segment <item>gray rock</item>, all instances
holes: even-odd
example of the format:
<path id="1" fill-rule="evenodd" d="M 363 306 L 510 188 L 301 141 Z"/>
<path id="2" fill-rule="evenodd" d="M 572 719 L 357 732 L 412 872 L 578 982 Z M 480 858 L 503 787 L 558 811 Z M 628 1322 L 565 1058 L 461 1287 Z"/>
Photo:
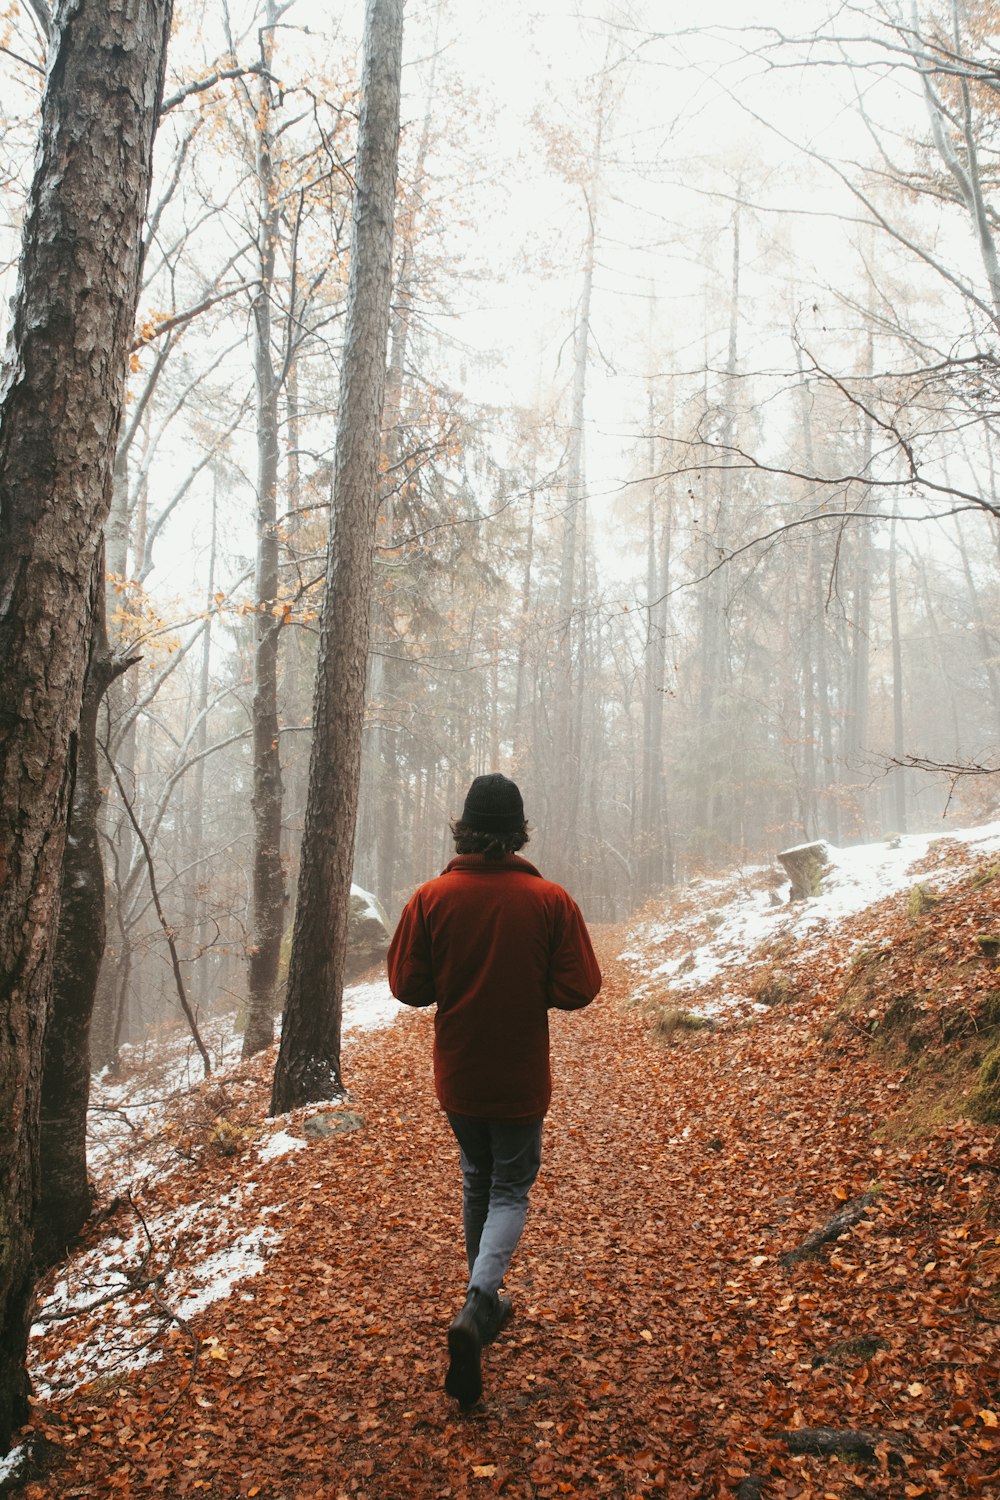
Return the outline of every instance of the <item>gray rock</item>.
<path id="1" fill-rule="evenodd" d="M 314 1115 L 307 1118 L 302 1126 L 303 1134 L 307 1137 L 315 1139 L 325 1139 L 335 1134 L 348 1132 L 362 1128 L 364 1121 L 363 1116 L 351 1110 L 337 1110 Z"/>
<path id="2" fill-rule="evenodd" d="M 374 965 L 382 961 L 388 948 L 391 935 L 386 915 L 376 897 L 356 885 L 352 885 L 351 893 L 345 980 L 351 982 Z"/>

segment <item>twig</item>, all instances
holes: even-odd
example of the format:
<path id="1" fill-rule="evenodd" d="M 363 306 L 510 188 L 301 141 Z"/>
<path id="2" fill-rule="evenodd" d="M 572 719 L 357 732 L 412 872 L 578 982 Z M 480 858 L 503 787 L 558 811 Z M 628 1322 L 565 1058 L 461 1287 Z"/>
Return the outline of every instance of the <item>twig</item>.
<path id="1" fill-rule="evenodd" d="M 105 749 L 105 754 L 127 815 L 142 848 L 146 864 L 150 889 L 157 915 L 168 945 L 175 982 L 180 1004 L 201 1057 L 206 1079 L 212 1073 L 211 1060 L 200 1035 L 194 1013 L 188 1000 L 180 968 L 180 963 L 172 929 L 166 919 L 160 900 L 155 878 L 155 872 L 150 847 L 135 814 L 116 767 Z"/>
<path id="2" fill-rule="evenodd" d="M 152 1298 L 167 1319 L 174 1322 L 180 1327 L 190 1340 L 192 1352 L 190 1370 L 186 1384 L 178 1389 L 172 1400 L 161 1410 L 165 1412 L 171 1410 L 190 1387 L 194 1380 L 197 1371 L 200 1353 L 200 1341 L 189 1323 L 165 1302 L 153 1286 L 150 1290 Z"/>

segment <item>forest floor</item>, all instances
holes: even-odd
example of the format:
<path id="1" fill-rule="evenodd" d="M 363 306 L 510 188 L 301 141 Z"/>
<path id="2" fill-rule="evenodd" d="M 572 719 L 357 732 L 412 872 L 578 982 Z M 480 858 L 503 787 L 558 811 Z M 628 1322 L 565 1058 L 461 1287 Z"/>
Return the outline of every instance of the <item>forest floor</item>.
<path id="1" fill-rule="evenodd" d="M 347 1056 L 353 1128 L 303 1144 L 301 1112 L 279 1122 L 300 1149 L 263 1152 L 270 1056 L 191 1094 L 186 1126 L 165 1131 L 176 1168 L 134 1189 L 89 1236 L 134 1246 L 135 1218 L 170 1206 L 186 1229 L 162 1245 L 153 1231 L 131 1269 L 130 1303 L 159 1315 L 152 1359 L 51 1385 L 35 1406 L 29 1461 L 12 1488 L 23 1497 L 202 1496 L 210 1500 L 433 1500 L 438 1497 L 656 1496 L 835 1499 L 1000 1496 L 1000 1160 L 995 1127 L 970 1123 L 961 1110 L 999 1016 L 1000 976 L 977 938 L 1000 920 L 1000 871 L 952 848 L 929 862 L 947 870 L 946 894 L 923 912 L 897 893 L 805 945 L 781 942 L 780 1002 L 764 1009 L 748 1003 L 775 978 L 773 957 L 743 974 L 749 1002 L 716 1027 L 690 1031 L 681 1013 L 636 1001 L 635 928 L 596 930 L 606 984 L 587 1012 L 552 1017 L 555 1096 L 527 1227 L 507 1283 L 516 1316 L 484 1358 L 484 1400 L 466 1415 L 444 1393 L 447 1324 L 464 1298 L 457 1152 L 432 1096 L 430 1015 L 403 1012 L 391 1027 L 353 1037 Z M 264 1268 L 203 1309 L 176 1290 L 199 1255 L 198 1220 L 226 1202 L 247 1246 L 255 1237 Z M 108 1307 L 46 1325 L 51 1373 L 80 1347 Z M 795 1265 L 779 1259 L 847 1206 L 858 1222 Z M 856 1451 L 794 1452 L 826 1443 Z"/>

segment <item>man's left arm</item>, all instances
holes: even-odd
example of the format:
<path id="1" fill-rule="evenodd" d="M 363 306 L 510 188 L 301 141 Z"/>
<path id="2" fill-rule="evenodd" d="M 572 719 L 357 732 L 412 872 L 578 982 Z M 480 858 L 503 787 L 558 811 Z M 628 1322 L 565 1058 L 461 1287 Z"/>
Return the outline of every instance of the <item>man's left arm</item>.
<path id="1" fill-rule="evenodd" d="M 548 981 L 548 1004 L 551 1009 L 572 1010 L 583 1008 L 593 1000 L 600 990 L 602 981 L 601 973 L 582 914 L 570 897 L 566 896 L 557 926 L 555 945 L 550 963 Z"/>
<path id="2" fill-rule="evenodd" d="M 403 1003 L 415 1007 L 425 1007 L 434 1004 L 436 999 L 431 962 L 431 946 L 425 918 L 418 891 L 403 909 L 387 953 L 387 970 L 390 989 L 393 995 Z"/>

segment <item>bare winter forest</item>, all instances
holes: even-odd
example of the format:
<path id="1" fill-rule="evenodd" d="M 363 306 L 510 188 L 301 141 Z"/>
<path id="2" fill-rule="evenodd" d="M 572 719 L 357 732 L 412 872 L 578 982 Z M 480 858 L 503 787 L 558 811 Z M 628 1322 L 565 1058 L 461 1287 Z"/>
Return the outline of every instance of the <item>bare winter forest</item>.
<path id="1" fill-rule="evenodd" d="M 90 1212 L 83 1133 L 89 1075 L 180 1017 L 196 1037 L 211 1018 L 235 1012 L 246 1059 L 271 1045 L 288 994 L 275 1111 L 336 1088 L 350 882 L 374 897 L 390 927 L 415 885 L 442 867 L 470 777 L 500 769 L 520 784 L 532 832 L 528 855 L 598 923 L 620 923 L 662 891 L 817 838 L 845 847 L 996 816 L 1000 742 L 1000 14 L 991 0 L 704 0 L 507 0 L 405 0 L 368 0 L 348 0 L 59 0 L 0 0 L 0 333 L 8 343 L 0 391 L 0 962 L 9 1054 L 0 1066 L 4 1202 L 0 1321 L 16 1345 L 25 1321 L 24 1225 L 37 1179 L 23 1121 L 39 1117 L 49 1261 Z M 24 1412 L 18 1375 L 0 1381 L 0 1442 Z"/>

